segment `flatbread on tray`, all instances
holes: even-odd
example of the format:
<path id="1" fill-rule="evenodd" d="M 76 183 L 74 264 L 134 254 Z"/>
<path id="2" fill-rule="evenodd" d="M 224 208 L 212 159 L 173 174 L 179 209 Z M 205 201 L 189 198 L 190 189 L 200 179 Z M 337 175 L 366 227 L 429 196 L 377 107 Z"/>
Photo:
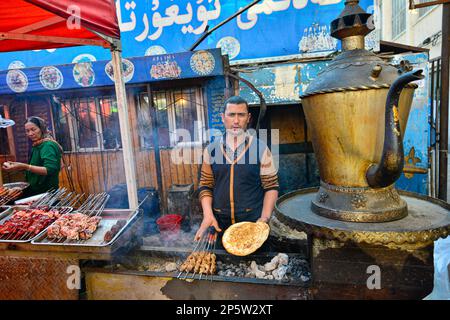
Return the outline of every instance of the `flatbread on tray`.
<path id="1" fill-rule="evenodd" d="M 238 256 L 246 256 L 253 253 L 262 246 L 269 236 L 270 228 L 268 224 L 263 222 L 241 222 L 232 225 L 225 231 L 222 240 L 223 246 L 228 253 Z"/>

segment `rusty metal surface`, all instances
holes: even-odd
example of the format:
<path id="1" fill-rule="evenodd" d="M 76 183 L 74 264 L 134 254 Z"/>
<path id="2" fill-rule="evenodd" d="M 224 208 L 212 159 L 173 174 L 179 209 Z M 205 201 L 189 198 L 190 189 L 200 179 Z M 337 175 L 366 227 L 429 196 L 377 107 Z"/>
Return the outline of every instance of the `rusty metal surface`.
<path id="1" fill-rule="evenodd" d="M 162 299 L 185 300 L 275 300 L 306 300 L 310 297 L 309 290 L 305 288 L 290 286 L 279 286 L 263 284 L 246 283 L 238 282 L 221 282 L 197 281 L 189 282 L 170 277 L 135 274 L 124 272 L 119 272 L 111 273 L 92 270 L 86 270 L 86 283 L 88 298 L 90 300 L 107 299 L 118 299 L 122 300 L 129 299 Z"/>
<path id="2" fill-rule="evenodd" d="M 38 257 L 22 257 L 0 256 L 0 300 L 42 300 L 46 299 L 65 300 L 74 300 L 78 299 L 78 290 L 72 290 L 68 288 L 67 283 L 68 277 L 67 268 L 70 266 L 78 266 L 78 261 L 75 259 L 61 259 Z"/>
<path id="3" fill-rule="evenodd" d="M 162 248 L 156 249 L 143 248 L 125 256 L 119 256 L 105 264 L 93 262 L 84 264 L 82 270 L 86 277 L 86 285 L 89 299 L 230 299 L 279 299 L 306 299 L 310 285 L 310 275 L 307 280 L 300 279 L 300 272 L 303 276 L 305 271 L 310 274 L 309 264 L 305 261 L 297 271 L 292 272 L 289 280 L 285 279 L 281 281 L 268 279 L 262 279 L 239 276 L 232 276 L 216 275 L 200 279 L 196 275 L 195 279 L 190 278 L 181 280 L 177 279 L 178 271 L 169 272 L 165 271 L 165 264 L 174 262 L 180 264 L 189 253 L 187 250 L 169 251 Z M 243 262 L 253 260 L 261 266 L 270 261 L 277 253 L 264 253 L 247 257 L 238 257 L 229 255 L 223 250 L 216 250 L 217 259 L 223 263 L 238 265 Z M 303 259 L 304 255 L 289 254 L 289 259 Z M 162 266 L 155 269 L 155 265 Z M 144 268 L 150 266 L 148 270 Z M 126 289 L 130 287 L 134 290 Z"/>

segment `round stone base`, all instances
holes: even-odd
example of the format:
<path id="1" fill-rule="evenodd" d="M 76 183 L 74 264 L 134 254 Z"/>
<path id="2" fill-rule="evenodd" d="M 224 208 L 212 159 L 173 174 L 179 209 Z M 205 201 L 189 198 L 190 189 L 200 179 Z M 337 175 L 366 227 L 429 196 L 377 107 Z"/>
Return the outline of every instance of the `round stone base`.
<path id="1" fill-rule="evenodd" d="M 408 207 L 408 215 L 402 219 L 383 223 L 363 222 L 350 222 L 333 219 L 316 214 L 311 207 L 311 202 L 317 198 L 318 188 L 311 188 L 297 191 L 284 195 L 278 199 L 275 208 L 275 215 L 279 221 L 298 231 L 304 231 L 310 236 L 328 239 L 334 239 L 344 242 L 349 241 L 357 243 L 362 243 L 385 246 L 391 248 L 398 248 L 406 250 L 421 248 L 431 245 L 435 240 L 446 237 L 450 232 L 450 204 L 440 200 L 417 194 L 403 191 L 399 192 Z"/>

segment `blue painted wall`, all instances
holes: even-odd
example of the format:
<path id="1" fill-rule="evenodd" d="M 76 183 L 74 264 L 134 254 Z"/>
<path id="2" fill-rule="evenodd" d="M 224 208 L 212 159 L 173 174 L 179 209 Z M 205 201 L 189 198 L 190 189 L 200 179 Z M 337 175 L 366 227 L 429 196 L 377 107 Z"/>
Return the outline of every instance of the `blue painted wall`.
<path id="1" fill-rule="evenodd" d="M 338 44 L 328 36 L 330 22 L 337 17 L 344 7 L 344 0 L 265 0 L 260 4 L 256 5 L 247 12 L 218 29 L 201 44 L 198 49 L 222 48 L 224 53 L 229 54 L 231 60 L 238 60 L 282 56 L 310 52 L 327 52 L 336 50 Z M 212 28 L 246 5 L 250 4 L 253 0 L 116 0 L 116 6 L 120 24 L 124 57 L 137 57 L 147 55 L 182 52 L 187 50 L 200 36 L 208 25 Z M 65 64 L 80 60 L 110 60 L 110 54 L 108 50 L 96 47 L 83 46 L 79 47 L 37 51 L 4 53 L 0 54 L 0 71 L 11 67 L 28 67 Z M 360 0 L 361 6 L 369 12 L 373 12 L 373 0 Z"/>
<path id="2" fill-rule="evenodd" d="M 392 62 L 397 65 L 401 60 L 407 60 L 413 65 L 414 69 L 423 69 L 423 74 L 428 77 L 416 83 L 420 86 L 415 92 L 414 98 L 404 138 L 404 147 L 405 157 L 413 156 L 409 161 L 409 165 L 413 165 L 420 168 L 428 169 L 429 165 L 428 151 L 430 138 L 430 127 L 428 121 L 430 114 L 429 91 L 429 84 L 428 55 L 424 53 L 419 54 L 409 54 L 397 56 Z M 402 174 L 401 178 L 396 182 L 396 187 L 400 189 L 428 195 L 428 174 L 416 174 L 412 175 L 406 174 Z"/>

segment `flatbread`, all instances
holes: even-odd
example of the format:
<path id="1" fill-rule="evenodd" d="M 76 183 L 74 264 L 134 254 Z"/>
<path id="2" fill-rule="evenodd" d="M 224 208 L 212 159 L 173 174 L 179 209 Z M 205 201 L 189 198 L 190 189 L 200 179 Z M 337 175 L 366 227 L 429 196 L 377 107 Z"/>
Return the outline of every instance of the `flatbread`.
<path id="1" fill-rule="evenodd" d="M 228 253 L 238 256 L 246 256 L 253 253 L 262 246 L 269 236 L 270 228 L 268 224 L 263 222 L 241 222 L 232 225 L 225 231 L 222 240 L 223 245 Z"/>

